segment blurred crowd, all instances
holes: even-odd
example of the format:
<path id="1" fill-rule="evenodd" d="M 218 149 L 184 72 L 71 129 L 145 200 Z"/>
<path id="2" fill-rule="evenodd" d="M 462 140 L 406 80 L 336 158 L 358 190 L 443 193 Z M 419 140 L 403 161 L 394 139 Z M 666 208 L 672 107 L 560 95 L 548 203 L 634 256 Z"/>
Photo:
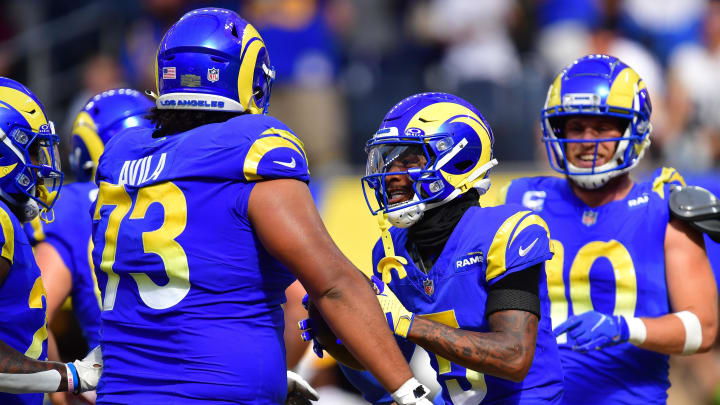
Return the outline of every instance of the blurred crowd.
<path id="1" fill-rule="evenodd" d="M 503 167 L 547 168 L 538 122 L 549 84 L 564 65 L 587 53 L 613 54 L 634 68 L 647 83 L 653 106 L 653 130 L 650 154 L 640 164 L 647 167 L 672 166 L 684 173 L 705 173 L 720 170 L 720 1 L 702 0 L 203 0 L 146 0 L 124 1 L 100 0 L 5 0 L 0 3 L 0 74 L 27 84 L 44 103 L 67 148 L 73 118 L 91 95 L 120 86 L 154 91 L 153 60 L 162 34 L 186 11 L 207 5 L 236 10 L 259 30 L 268 47 L 277 76 L 272 92 L 270 113 L 289 125 L 305 142 L 314 178 L 361 172 L 365 160 L 364 145 L 390 107 L 408 95 L 424 91 L 449 91 L 473 103 L 486 116 L 496 135 L 495 154 Z M 329 393 L 325 398 L 345 395 L 342 375 L 326 361 L 311 366 L 316 379 Z M 332 399 L 337 403 L 351 403 L 349 399 Z M 60 318 L 58 328 L 67 323 Z"/>
<path id="2" fill-rule="evenodd" d="M 544 167 L 545 154 L 540 149 L 537 121 L 549 82 L 565 64 L 586 53 L 607 53 L 619 57 L 639 72 L 649 87 L 654 110 L 651 158 L 644 161 L 647 166 L 671 165 L 685 172 L 705 172 L 720 165 L 720 93 L 720 1 L 700 0 L 316 0 L 152 0 L 117 2 L 106 0 L 62 0 L 47 2 L 39 0 L 6 0 L 0 4 L 0 73 L 28 84 L 46 104 L 59 129 L 66 135 L 73 116 L 90 95 L 122 85 L 144 90 L 155 88 L 151 64 L 161 35 L 184 11 L 203 6 L 217 6 L 236 10 L 256 26 L 267 43 L 277 72 L 270 112 L 288 124 L 306 141 L 315 176 L 355 172 L 364 164 L 363 145 L 389 107 L 407 95 L 423 90 L 450 91 L 474 103 L 490 122 L 496 134 L 496 154 L 501 163 L 524 163 L 531 167 Z"/>

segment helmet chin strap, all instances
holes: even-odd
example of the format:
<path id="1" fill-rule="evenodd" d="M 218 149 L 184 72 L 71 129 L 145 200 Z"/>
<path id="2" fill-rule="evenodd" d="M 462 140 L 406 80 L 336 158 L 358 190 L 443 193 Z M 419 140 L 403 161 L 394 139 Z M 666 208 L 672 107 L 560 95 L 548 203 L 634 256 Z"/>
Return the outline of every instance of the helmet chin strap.
<path id="1" fill-rule="evenodd" d="M 387 213 L 380 212 L 376 215 L 381 232 L 381 238 L 385 253 L 385 257 L 381 259 L 377 266 L 377 270 L 382 276 L 382 280 L 385 284 L 392 282 L 392 275 L 391 271 L 394 269 L 397 273 L 400 280 L 407 276 L 407 273 L 403 266 L 408 264 L 407 260 L 401 256 L 396 256 L 394 250 L 394 246 L 390 232 L 389 233 L 390 224 Z M 420 211 L 421 215 L 422 217 L 422 211 Z"/>

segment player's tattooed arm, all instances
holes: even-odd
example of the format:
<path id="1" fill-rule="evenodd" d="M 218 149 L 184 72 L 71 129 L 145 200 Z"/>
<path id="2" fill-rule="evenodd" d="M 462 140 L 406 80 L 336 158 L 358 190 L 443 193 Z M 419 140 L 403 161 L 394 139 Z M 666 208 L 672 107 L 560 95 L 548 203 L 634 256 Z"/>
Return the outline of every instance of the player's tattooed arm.
<path id="1" fill-rule="evenodd" d="M 518 382 L 524 379 L 531 366 L 536 344 L 538 317 L 532 313 L 520 310 L 497 311 L 489 316 L 490 332 L 484 333 L 454 328 L 416 316 L 407 338 L 433 353 L 469 369 Z"/>
<path id="2" fill-rule="evenodd" d="M 67 369 L 65 364 L 57 362 L 41 361 L 30 358 L 20 353 L 2 341 L 0 341 L 0 374 L 31 374 L 54 370 L 60 374 L 60 381 L 56 391 L 68 391 L 67 373 Z M 4 383 L 0 381 L 0 391 L 4 388 L 15 388 L 13 387 L 4 387 Z M 44 391 L 39 388 L 38 391 Z"/>

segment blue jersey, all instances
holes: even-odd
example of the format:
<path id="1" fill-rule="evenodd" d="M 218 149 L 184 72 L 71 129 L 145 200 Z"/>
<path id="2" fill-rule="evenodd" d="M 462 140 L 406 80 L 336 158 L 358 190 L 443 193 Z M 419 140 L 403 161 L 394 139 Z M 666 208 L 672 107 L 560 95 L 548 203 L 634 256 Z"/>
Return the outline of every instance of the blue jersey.
<path id="1" fill-rule="evenodd" d="M 552 308 L 553 327 L 558 325 L 572 315 L 594 310 L 602 313 L 635 317 L 658 317 L 671 312 L 665 275 L 664 238 L 670 215 L 668 201 L 670 184 L 684 184 L 682 177 L 673 169 L 664 168 L 656 171 L 651 181 L 636 183 L 625 198 L 592 209 L 573 194 L 567 179 L 552 177 L 521 178 L 513 181 L 507 188 L 506 202 L 518 202 L 538 212 L 546 220 L 554 240 L 555 256 L 547 265 L 548 283 Z M 601 404 L 665 404 L 667 396 L 669 364 L 667 355 L 641 349 L 629 343 L 625 343 L 586 353 L 573 352 L 565 334 L 558 338 L 565 375 L 565 399 L 568 404 L 584 403 Z"/>
<path id="2" fill-rule="evenodd" d="M 89 209 L 97 194 L 97 188 L 93 182 L 80 182 L 63 186 L 61 195 L 53 208 L 55 221 L 45 224 L 38 217 L 24 225 L 32 246 L 40 242 L 47 242 L 57 251 L 64 264 L 70 272 L 72 283 L 70 294 L 72 299 L 73 311 L 81 327 L 90 349 L 99 344 L 100 318 L 99 294 L 90 256 L 91 246 L 91 229 L 92 225 Z"/>
<path id="3" fill-rule="evenodd" d="M 407 309 L 423 317 L 454 327 L 476 332 L 490 332 L 490 327 L 485 312 L 489 287 L 509 274 L 521 271 L 551 258 L 547 228 L 543 220 L 529 211 L 520 210 L 519 206 L 506 205 L 492 208 L 471 207 L 459 221 L 434 264 L 427 274 L 417 268 L 406 249 L 407 229 L 391 228 L 390 232 L 396 256 L 404 257 L 408 264 L 403 267 L 406 274 L 398 274 L 396 270 L 391 270 L 392 280 L 388 285 Z M 537 342 L 533 363 L 524 382 L 517 383 L 464 368 L 430 352 L 431 363 L 442 389 L 445 404 L 496 404 L 514 403 L 529 404 L 558 402 L 562 394 L 562 372 L 558 357 L 558 350 L 551 330 L 550 307 L 546 282 L 543 271 L 539 288 L 541 303 L 541 318 L 538 325 Z M 380 276 L 377 265 L 386 255 L 380 240 L 373 249 L 373 262 L 376 274 Z"/>
<path id="4" fill-rule="evenodd" d="M 98 388 L 98 403 L 206 403 L 283 404 L 287 391 L 283 340 L 284 320 L 281 304 L 285 301 L 285 290 L 295 279 L 293 275 L 264 249 L 248 218 L 248 200 L 256 180 L 286 178 L 309 182 L 308 166 L 302 144 L 283 123 L 264 115 L 242 115 L 222 123 L 204 125 L 180 134 L 154 139 L 152 129 L 130 128 L 110 139 L 97 169 L 99 192 L 93 210 L 93 259 L 103 302 L 101 341 L 105 366 Z"/>
<path id="5" fill-rule="evenodd" d="M 32 248 L 21 224 L 4 202 L 0 201 L 0 247 L 0 256 L 9 261 L 11 266 L 6 279 L 0 285 L 0 340 L 19 352 L 34 359 L 47 360 L 46 296 L 40 272 L 34 258 Z M 43 403 L 43 394 L 16 394 L 0 393 L 0 404 L 33 404 L 38 405 Z"/>

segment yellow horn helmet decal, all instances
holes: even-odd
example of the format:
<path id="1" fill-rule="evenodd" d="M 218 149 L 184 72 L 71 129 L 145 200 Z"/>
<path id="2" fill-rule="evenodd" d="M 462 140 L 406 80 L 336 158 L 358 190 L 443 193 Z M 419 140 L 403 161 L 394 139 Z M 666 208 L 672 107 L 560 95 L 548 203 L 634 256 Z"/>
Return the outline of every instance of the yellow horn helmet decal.
<path id="1" fill-rule="evenodd" d="M 243 32 L 242 43 L 243 54 L 237 82 L 238 88 L 238 99 L 241 104 L 245 103 L 244 107 L 251 113 L 256 114 L 262 113 L 262 109 L 255 105 L 253 90 L 253 81 L 256 61 L 260 50 L 266 46 L 257 31 L 252 25 L 247 24 Z"/>
<path id="2" fill-rule="evenodd" d="M 13 88 L 7 87 L 0 87 L 0 99 L 11 106 L 21 114 L 27 121 L 33 131 L 38 131 L 41 126 L 48 123 L 47 119 L 40 105 L 25 93 Z"/>
<path id="3" fill-rule="evenodd" d="M 94 178 L 99 159 L 104 151 L 104 144 L 103 142 L 97 133 L 96 125 L 91 116 L 86 112 L 84 111 L 79 113 L 74 123 L 72 133 L 76 136 L 80 137 L 86 146 L 94 164 L 92 174 L 92 178 Z"/>

